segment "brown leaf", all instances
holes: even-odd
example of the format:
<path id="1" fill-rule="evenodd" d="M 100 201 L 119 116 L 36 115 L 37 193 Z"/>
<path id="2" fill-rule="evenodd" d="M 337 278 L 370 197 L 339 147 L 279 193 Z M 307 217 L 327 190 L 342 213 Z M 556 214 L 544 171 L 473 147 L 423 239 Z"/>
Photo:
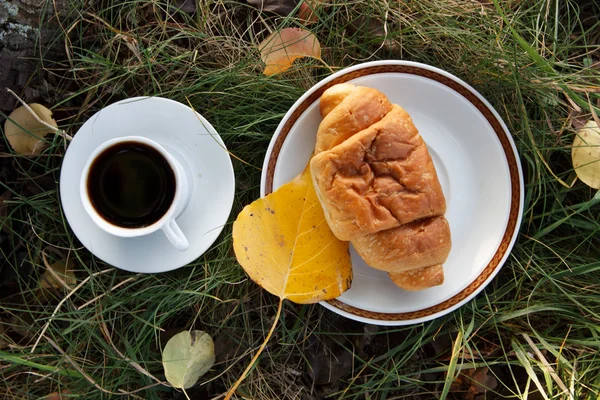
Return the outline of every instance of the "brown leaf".
<path id="1" fill-rule="evenodd" d="M 570 122 L 571 126 L 577 130 L 582 128 L 586 124 L 589 119 L 589 113 L 585 113 L 581 110 L 576 110 L 573 108 L 571 108 L 569 113 L 568 120 Z"/>
<path id="2" fill-rule="evenodd" d="M 310 0 L 302 0 L 299 7 L 298 16 L 301 20 L 305 21 L 305 23 L 309 24 L 318 22 L 318 15 L 314 12 L 323 5 L 326 1 Z"/>
<path id="3" fill-rule="evenodd" d="M 349 32 L 367 32 L 367 38 L 373 38 L 373 46 L 381 48 L 399 54 L 401 51 L 401 47 L 399 43 L 388 35 L 386 31 L 386 25 L 389 21 L 384 22 L 378 19 L 364 16 L 360 16 L 352 21 L 349 26 Z"/>
<path id="4" fill-rule="evenodd" d="M 317 38 L 310 32 L 306 30 L 298 28 L 285 28 L 268 36 L 259 46 L 261 57 L 266 66 L 263 73 L 268 76 L 280 73 L 288 70 L 296 59 L 304 57 L 321 58 L 321 47 Z"/>
<path id="5" fill-rule="evenodd" d="M 23 155 L 37 155 L 46 147 L 43 139 L 46 134 L 56 132 L 38 121 L 24 105 L 14 110 L 9 116 L 4 125 L 4 131 L 7 139 L 14 151 Z M 42 105 L 35 103 L 28 105 L 41 120 L 53 126 L 57 127 L 57 123 L 52 117 L 52 112 Z"/>
<path id="6" fill-rule="evenodd" d="M 35 325 L 35 321 L 31 313 L 25 312 L 18 315 L 14 315 L 10 318 L 9 325 L 12 332 L 16 333 L 21 336 L 26 340 L 31 339 L 34 335 Z"/>
<path id="7" fill-rule="evenodd" d="M 487 366 L 482 368 L 477 368 L 471 376 L 473 380 L 472 385 L 471 385 L 477 393 L 485 393 L 489 390 L 492 390 L 496 388 L 498 384 L 497 380 L 493 374 L 492 374 Z"/>
<path id="8" fill-rule="evenodd" d="M 189 14 L 193 14 L 196 12 L 197 6 L 196 1 L 198 0 L 177 0 L 177 6 L 180 10 Z"/>
<path id="9" fill-rule="evenodd" d="M 314 335 L 309 336 L 309 346 L 304 350 L 308 372 L 315 384 L 320 385 L 338 382 L 341 378 L 348 374 L 352 371 L 352 364 L 354 356 L 350 350 L 326 337 L 322 340 Z M 351 348 L 350 342 L 345 344 Z"/>
<path id="10" fill-rule="evenodd" d="M 264 12 L 271 12 L 275 13 L 279 15 L 286 16 L 290 14 L 295 8 L 297 4 L 296 0 L 247 0 L 249 4 Z"/>
<path id="11" fill-rule="evenodd" d="M 67 390 L 65 390 L 61 392 L 54 392 L 46 396 L 42 399 L 47 400 L 64 400 L 72 398 L 72 396 L 70 396 L 71 392 Z"/>

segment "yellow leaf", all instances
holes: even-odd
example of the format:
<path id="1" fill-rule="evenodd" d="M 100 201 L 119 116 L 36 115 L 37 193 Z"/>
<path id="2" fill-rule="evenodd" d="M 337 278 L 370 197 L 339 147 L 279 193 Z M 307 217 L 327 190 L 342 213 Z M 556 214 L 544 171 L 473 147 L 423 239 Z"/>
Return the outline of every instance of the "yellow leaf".
<path id="1" fill-rule="evenodd" d="M 600 189 L 600 129 L 594 120 L 589 120 L 583 127 L 578 130 L 573 142 L 572 149 L 572 160 L 575 171 L 580 180 L 589 186 L 595 189 Z"/>
<path id="2" fill-rule="evenodd" d="M 279 320 L 284 299 L 303 304 L 319 302 L 337 297 L 349 288 L 352 280 L 352 269 L 348 242 L 339 241 L 330 230 L 313 186 L 309 167 L 303 173 L 271 194 L 246 206 L 238 216 L 233 226 L 233 245 L 237 260 L 254 282 L 281 299 L 273 323 L 262 344 L 240 377 L 225 395 L 225 400 L 230 400 L 262 352 L 273 333 Z"/>
<path id="3" fill-rule="evenodd" d="M 253 281 L 271 293 L 281 298 L 304 304 L 312 303 L 337 297 L 350 287 L 352 272 L 348 243 L 338 240 L 330 230 L 313 186 L 310 171 L 307 167 L 303 173 L 271 194 L 246 206 L 238 216 L 233 226 L 233 246 L 238 261 Z"/>
<path id="4" fill-rule="evenodd" d="M 37 155 L 43 150 L 45 146 L 43 138 L 46 134 L 56 132 L 38 121 L 36 119 L 26 107 L 22 106 L 14 110 L 9 116 L 4 125 L 4 132 L 8 141 L 13 149 L 18 153 L 24 155 Z M 57 127 L 57 123 L 52 117 L 52 112 L 45 107 L 36 103 L 28 105 L 37 115 L 42 120 L 48 124 Z"/>
<path id="5" fill-rule="evenodd" d="M 261 57 L 266 66 L 263 73 L 270 76 L 288 70 L 296 59 L 304 57 L 310 57 L 320 59 L 321 55 L 321 47 L 319 42 L 315 36 L 310 32 L 306 30 L 298 28 L 285 28 L 268 36 L 259 46 Z"/>
<path id="6" fill-rule="evenodd" d="M 62 261 L 58 261 L 49 266 L 40 278 L 40 289 L 47 291 L 50 290 L 58 290 L 64 288 L 70 290 L 77 282 L 76 278 L 72 269 L 69 268 L 69 263 L 64 260 Z"/>

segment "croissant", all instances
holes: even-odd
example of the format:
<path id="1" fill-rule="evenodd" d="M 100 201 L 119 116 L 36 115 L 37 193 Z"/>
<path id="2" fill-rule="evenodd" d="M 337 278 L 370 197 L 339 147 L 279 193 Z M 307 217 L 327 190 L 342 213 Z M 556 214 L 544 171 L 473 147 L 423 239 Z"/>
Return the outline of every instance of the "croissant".
<path id="1" fill-rule="evenodd" d="M 318 130 L 314 156 L 310 163 L 311 174 L 317 195 L 323 207 L 327 222 L 338 239 L 351 242 L 359 255 L 373 268 L 386 271 L 396 285 L 406 290 L 419 290 L 442 284 L 444 279 L 442 264 L 446 261 L 451 247 L 450 228 L 445 218 L 446 202 L 428 149 L 409 115 L 402 107 L 390 103 L 384 94 L 374 89 L 346 84 L 340 84 L 331 87 L 322 94 L 320 101 L 320 112 L 323 118 Z"/>

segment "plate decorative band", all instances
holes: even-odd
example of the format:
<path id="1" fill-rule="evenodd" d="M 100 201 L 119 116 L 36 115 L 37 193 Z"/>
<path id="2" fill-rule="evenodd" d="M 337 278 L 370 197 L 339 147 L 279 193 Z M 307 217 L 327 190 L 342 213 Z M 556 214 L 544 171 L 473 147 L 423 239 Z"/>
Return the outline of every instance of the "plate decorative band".
<path id="1" fill-rule="evenodd" d="M 502 258 L 506 255 L 513 235 L 518 228 L 517 223 L 519 217 L 520 191 L 520 180 L 516 156 L 509 139 L 500 122 L 482 100 L 469 89 L 453 79 L 434 71 L 414 66 L 400 65 L 380 65 L 367 67 L 347 73 L 322 86 L 304 100 L 293 112 L 282 128 L 280 133 L 276 140 L 268 162 L 265 186 L 265 194 L 273 192 L 273 179 L 275 169 L 281 148 L 294 124 L 307 108 L 320 98 L 324 91 L 337 84 L 344 83 L 363 76 L 382 73 L 400 73 L 421 76 L 438 82 L 452 89 L 473 104 L 486 119 L 496 134 L 501 144 L 505 154 L 510 174 L 511 198 L 510 211 L 507 226 L 501 242 L 492 259 L 476 279 L 460 292 L 452 297 L 434 306 L 412 312 L 400 313 L 383 313 L 370 311 L 351 306 L 336 299 L 328 300 L 329 304 L 343 311 L 362 317 L 376 320 L 391 321 L 411 320 L 425 317 L 445 310 L 456 305 L 475 292 L 494 272 L 500 265 Z"/>

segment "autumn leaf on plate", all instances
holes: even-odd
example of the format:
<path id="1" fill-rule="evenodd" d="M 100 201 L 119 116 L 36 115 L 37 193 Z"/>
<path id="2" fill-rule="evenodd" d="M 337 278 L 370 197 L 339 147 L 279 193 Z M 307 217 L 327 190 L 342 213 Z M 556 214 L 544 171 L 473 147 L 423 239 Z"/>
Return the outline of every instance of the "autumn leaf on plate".
<path id="1" fill-rule="evenodd" d="M 337 297 L 349 288 L 352 276 L 351 262 L 347 242 L 339 241 L 330 230 L 312 183 L 308 167 L 303 173 L 271 194 L 246 206 L 238 216 L 233 226 L 233 246 L 238 261 L 253 281 L 274 295 L 298 303 L 312 303 Z"/>
<path id="2" fill-rule="evenodd" d="M 572 160 L 575 171 L 580 180 L 589 186 L 595 189 L 600 189 L 600 129 L 598 125 L 594 120 L 589 120 L 582 128 L 578 129 L 572 145 Z"/>
<path id="3" fill-rule="evenodd" d="M 304 57 L 321 58 L 321 47 L 317 38 L 310 32 L 306 30 L 298 28 L 285 28 L 270 35 L 258 46 L 261 54 L 261 58 L 266 65 L 265 69 L 263 73 L 268 76 L 280 73 L 288 70 L 296 59 Z"/>
<path id="4" fill-rule="evenodd" d="M 17 107 L 9 116 L 4 125 L 4 132 L 8 141 L 13 149 L 18 153 L 24 155 L 37 155 L 46 147 L 42 137 L 49 133 L 55 133 L 58 129 L 52 130 L 47 126 L 49 125 L 57 127 L 57 123 L 52 117 L 52 112 L 41 104 L 34 103 L 28 105 L 38 117 L 48 125 L 40 123 L 25 106 Z"/>

